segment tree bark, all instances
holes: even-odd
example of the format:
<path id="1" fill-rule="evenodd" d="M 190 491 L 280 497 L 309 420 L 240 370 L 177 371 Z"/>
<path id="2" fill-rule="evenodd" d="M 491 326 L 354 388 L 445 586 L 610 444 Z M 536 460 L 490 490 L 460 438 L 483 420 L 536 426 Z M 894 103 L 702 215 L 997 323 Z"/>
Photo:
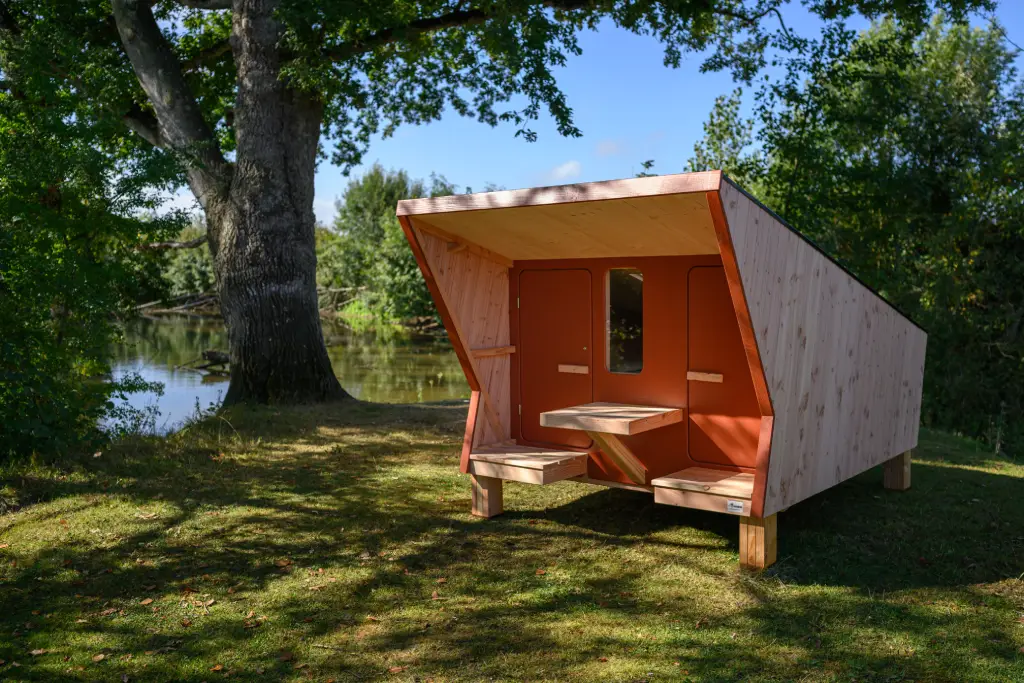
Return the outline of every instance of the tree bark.
<path id="1" fill-rule="evenodd" d="M 316 290 L 315 220 L 313 209 L 315 168 L 323 106 L 311 96 L 290 88 L 281 80 L 278 47 L 280 28 L 273 16 L 274 2 L 267 0 L 237 0 L 232 18 L 232 48 L 239 74 L 235 121 L 236 161 L 227 202 L 206 208 L 222 311 L 228 330 L 232 377 L 224 404 L 243 402 L 315 402 L 349 398 L 335 377 L 323 338 Z"/>

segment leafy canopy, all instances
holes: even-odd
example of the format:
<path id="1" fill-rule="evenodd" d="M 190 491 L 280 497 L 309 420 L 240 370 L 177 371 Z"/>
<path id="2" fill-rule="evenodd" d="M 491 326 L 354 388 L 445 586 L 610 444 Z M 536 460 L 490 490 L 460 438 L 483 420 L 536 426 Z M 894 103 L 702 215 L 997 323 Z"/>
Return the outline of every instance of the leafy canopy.
<path id="1" fill-rule="evenodd" d="M 135 248 L 151 235 L 173 234 L 180 226 L 180 216 L 170 214 L 156 220 L 139 217 L 158 201 L 132 177 L 111 164 L 94 129 L 61 114 L 61 101 L 41 113 L 10 97 L 0 99 L 0 246 L 0 459 L 37 452 L 61 453 L 100 441 L 96 420 L 110 412 L 109 398 L 139 382 L 107 383 L 109 351 L 119 334 L 116 317 L 129 315 L 145 281 L 151 278 L 152 262 Z"/>
<path id="2" fill-rule="evenodd" d="M 1024 88 L 1002 30 L 995 22 L 982 30 L 947 22 L 939 15 L 919 37 L 890 20 L 857 37 L 838 31 L 827 33 L 813 51 L 790 61 L 786 76 L 757 92 L 756 121 L 744 121 L 739 114 L 739 95 L 720 99 L 690 162 L 693 169 L 723 168 L 929 330 L 925 401 L 925 420 L 1019 450 L 1024 446 L 1024 427 L 1017 418 L 1024 409 L 1024 159 Z"/>
<path id="3" fill-rule="evenodd" d="M 804 42 L 784 29 L 780 17 L 791 0 L 425 0 L 353 0 L 317 3 L 283 0 L 274 4 L 281 34 L 277 43 L 283 78 L 292 86 L 316 94 L 325 106 L 323 129 L 332 161 L 346 168 L 358 163 L 373 134 L 390 135 L 398 125 L 436 120 L 448 108 L 492 126 L 505 121 L 529 141 L 537 136 L 530 126 L 546 108 L 562 135 L 580 135 L 569 103 L 557 85 L 553 71 L 580 52 L 577 34 L 606 20 L 634 33 L 654 36 L 665 45 L 665 63 L 677 67 L 684 52 L 706 53 L 705 69 L 729 69 L 747 81 L 765 64 L 766 49 L 790 49 Z M 136 159 L 151 171 L 161 170 L 165 180 L 181 181 L 182 166 L 195 162 L 184 149 L 173 149 L 159 164 L 150 145 L 138 137 L 123 135 L 125 123 L 149 141 L 160 143 L 152 104 L 143 92 L 122 46 L 108 0 L 0 0 L 0 89 L 43 108 L 60 99 L 77 120 L 97 128 L 105 152 Z M 234 150 L 234 112 L 237 75 L 231 47 L 232 19 L 231 0 L 157 0 L 151 9 L 197 105 L 223 154 Z M 960 16 L 979 8 L 991 8 L 993 0 L 804 0 L 805 8 L 828 22 L 841 22 L 855 12 L 874 17 L 891 12 L 909 26 L 923 25 L 934 6 Z M 126 0 L 132 8 L 147 0 Z"/>

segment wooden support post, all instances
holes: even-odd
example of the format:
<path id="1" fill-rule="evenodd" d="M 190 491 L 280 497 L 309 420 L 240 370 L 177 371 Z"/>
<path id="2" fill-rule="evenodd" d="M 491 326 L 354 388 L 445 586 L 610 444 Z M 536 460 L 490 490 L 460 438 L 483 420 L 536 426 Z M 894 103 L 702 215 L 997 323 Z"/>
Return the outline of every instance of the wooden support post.
<path id="1" fill-rule="evenodd" d="M 739 549 L 740 566 L 747 569 L 760 570 L 764 569 L 775 563 L 777 558 L 777 514 L 764 518 L 740 517 Z"/>
<path id="2" fill-rule="evenodd" d="M 614 434 L 601 432 L 587 431 L 587 433 L 604 454 L 608 456 L 620 470 L 624 473 L 636 484 L 645 485 L 647 470 L 645 466 L 621 440 Z"/>
<path id="3" fill-rule="evenodd" d="M 503 510 L 503 481 L 497 478 L 484 476 L 470 475 L 472 491 L 472 506 L 471 511 L 473 515 L 488 518 L 501 514 Z"/>
<path id="4" fill-rule="evenodd" d="M 884 488 L 892 490 L 903 491 L 908 490 L 911 486 L 911 468 L 912 450 L 901 454 L 887 461 L 883 465 L 883 484 Z"/>

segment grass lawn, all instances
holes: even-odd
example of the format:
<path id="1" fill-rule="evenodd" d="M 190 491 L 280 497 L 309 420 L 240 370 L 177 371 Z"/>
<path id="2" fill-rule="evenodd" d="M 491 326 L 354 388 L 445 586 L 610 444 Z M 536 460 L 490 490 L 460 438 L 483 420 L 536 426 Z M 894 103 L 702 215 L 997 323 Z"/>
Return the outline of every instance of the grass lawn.
<path id="1" fill-rule="evenodd" d="M 885 492 L 877 469 L 779 514 L 779 564 L 758 576 L 737 569 L 737 518 L 655 505 L 648 494 L 565 483 L 542 487 L 506 483 L 504 515 L 489 521 L 470 517 L 469 484 L 457 467 L 465 406 L 399 407 L 363 405 L 232 411 L 166 439 L 129 440 L 61 471 L 40 462 L 1 472 L 0 497 L 22 507 L 0 518 L 0 679 L 60 681 L 373 680 L 418 681 L 547 680 L 1024 681 L 1024 466 L 988 455 L 972 442 L 935 432 L 925 432 L 914 462 L 912 491 Z"/>

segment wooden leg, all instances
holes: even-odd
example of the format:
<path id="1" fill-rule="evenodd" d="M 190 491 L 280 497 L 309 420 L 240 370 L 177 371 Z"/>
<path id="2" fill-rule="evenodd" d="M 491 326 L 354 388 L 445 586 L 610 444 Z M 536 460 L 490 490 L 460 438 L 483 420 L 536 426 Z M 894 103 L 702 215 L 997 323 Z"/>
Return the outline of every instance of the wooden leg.
<path id="1" fill-rule="evenodd" d="M 777 556 L 777 515 L 774 514 L 766 518 L 740 517 L 739 551 L 741 567 L 749 569 L 760 570 L 767 568 L 776 562 Z"/>
<path id="2" fill-rule="evenodd" d="M 883 465 L 883 484 L 884 488 L 892 490 L 903 491 L 908 490 L 911 486 L 911 463 L 912 451 L 908 451 L 887 461 Z"/>
<path id="3" fill-rule="evenodd" d="M 489 518 L 501 514 L 503 510 L 503 481 L 497 478 L 482 476 L 470 475 L 472 491 L 472 506 L 471 510 L 473 515 Z"/>
<path id="4" fill-rule="evenodd" d="M 622 472 L 626 474 L 634 483 L 641 485 L 646 484 L 646 476 L 647 470 L 645 466 L 625 444 L 615 434 L 587 431 L 587 433 L 604 454 L 608 456 Z"/>

